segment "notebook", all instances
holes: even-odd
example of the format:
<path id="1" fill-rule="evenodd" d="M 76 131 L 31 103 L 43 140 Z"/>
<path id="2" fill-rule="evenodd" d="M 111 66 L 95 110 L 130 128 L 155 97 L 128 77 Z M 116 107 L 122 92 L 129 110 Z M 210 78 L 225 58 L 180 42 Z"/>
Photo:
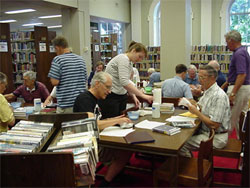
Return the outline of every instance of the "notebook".
<path id="1" fill-rule="evenodd" d="M 124 137 L 125 141 L 129 144 L 147 143 L 150 143 L 155 141 L 155 139 L 146 131 L 135 131 L 130 133 Z"/>

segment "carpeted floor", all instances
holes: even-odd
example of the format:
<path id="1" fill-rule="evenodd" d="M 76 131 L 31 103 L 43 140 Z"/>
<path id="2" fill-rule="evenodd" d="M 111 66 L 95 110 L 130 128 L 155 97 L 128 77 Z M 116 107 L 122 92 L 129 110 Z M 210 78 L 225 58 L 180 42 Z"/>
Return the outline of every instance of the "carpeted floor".
<path id="1" fill-rule="evenodd" d="M 151 172 L 147 172 L 135 170 L 134 169 L 126 168 L 113 180 L 110 186 L 111 187 L 153 187 L 153 177 Z M 214 181 L 232 184 L 240 185 L 241 181 L 241 174 L 231 173 L 215 172 L 214 175 Z M 236 168 L 237 164 L 237 159 L 232 159 L 220 157 L 214 157 L 214 166 L 224 167 L 231 168 Z M 149 160 L 145 160 L 137 157 L 133 155 L 130 161 L 130 166 L 149 169 L 151 168 L 151 163 Z M 103 178 L 97 176 L 95 185 L 92 187 L 98 187 L 102 179 Z M 99 174 L 105 174 L 107 169 L 107 167 L 103 167 L 98 173 Z M 169 185 L 166 183 L 162 182 L 160 187 L 166 187 Z M 236 135 L 234 131 L 230 136 L 232 138 L 236 138 Z M 197 158 L 197 152 L 193 152 L 195 158 L 196 156 Z M 158 162 L 160 163 L 155 164 L 156 167 L 160 165 L 162 163 Z"/>

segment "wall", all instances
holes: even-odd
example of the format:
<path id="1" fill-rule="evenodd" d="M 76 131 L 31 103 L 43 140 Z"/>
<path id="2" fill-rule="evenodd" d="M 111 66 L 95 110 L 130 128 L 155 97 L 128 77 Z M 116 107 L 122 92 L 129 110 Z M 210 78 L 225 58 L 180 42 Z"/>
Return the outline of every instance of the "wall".
<path id="1" fill-rule="evenodd" d="M 148 22 L 149 11 L 151 4 L 154 1 L 152 0 L 141 0 L 141 7 L 142 5 L 141 10 L 142 14 L 141 19 L 141 31 L 142 29 L 141 37 L 142 43 L 147 46 L 149 45 L 149 20 Z"/>
<path id="2" fill-rule="evenodd" d="M 221 43 L 221 24 L 220 11 L 222 6 L 223 0 L 212 0 L 212 39 L 211 44 L 216 45 L 220 45 Z"/>
<path id="3" fill-rule="evenodd" d="M 44 0 L 42 1 L 54 3 L 66 6 L 77 8 L 78 6 L 78 0 Z"/>
<path id="4" fill-rule="evenodd" d="M 192 45 L 199 45 L 201 42 L 201 1 L 199 0 L 192 0 L 191 3 L 193 16 L 192 23 Z"/>
<path id="5" fill-rule="evenodd" d="M 89 12 L 91 16 L 95 16 L 109 19 L 116 20 L 120 22 L 130 23 L 130 1 L 128 0 L 90 0 L 89 3 Z"/>

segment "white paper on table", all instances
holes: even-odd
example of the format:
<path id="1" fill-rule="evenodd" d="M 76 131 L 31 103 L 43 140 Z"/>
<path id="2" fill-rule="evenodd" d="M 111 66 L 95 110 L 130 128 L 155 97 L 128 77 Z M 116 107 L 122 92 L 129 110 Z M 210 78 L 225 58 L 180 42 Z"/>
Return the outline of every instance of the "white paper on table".
<path id="1" fill-rule="evenodd" d="M 165 124 L 164 122 L 158 122 L 145 120 L 141 122 L 136 124 L 135 126 L 136 128 L 151 129 L 151 130 L 155 127 L 162 125 L 166 125 Z"/>
<path id="2" fill-rule="evenodd" d="M 132 129 L 134 128 L 127 129 L 123 129 L 117 126 L 110 126 L 112 127 L 108 127 L 103 130 L 100 134 L 102 136 L 109 136 L 120 137 L 124 137 L 128 134 L 136 130 Z"/>
<path id="3" fill-rule="evenodd" d="M 185 121 L 192 121 L 194 124 L 194 122 L 197 118 L 186 117 L 182 116 L 171 116 L 171 117 L 166 119 L 166 121 L 170 122 L 177 121 L 182 121 L 180 122 Z"/>

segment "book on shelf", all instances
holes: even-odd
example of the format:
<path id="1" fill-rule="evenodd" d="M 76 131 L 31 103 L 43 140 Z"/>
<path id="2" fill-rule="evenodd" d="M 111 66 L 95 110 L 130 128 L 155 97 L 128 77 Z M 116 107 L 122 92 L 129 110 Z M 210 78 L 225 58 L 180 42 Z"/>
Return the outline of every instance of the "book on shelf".
<path id="1" fill-rule="evenodd" d="M 155 142 L 155 139 L 146 131 L 134 131 L 130 133 L 124 137 L 125 141 L 129 144 L 133 144 L 146 143 L 150 143 Z"/>
<path id="2" fill-rule="evenodd" d="M 169 136 L 176 134 L 180 132 L 180 128 L 175 127 L 167 125 L 159 125 L 161 126 L 154 127 L 152 130 L 155 132 L 164 133 L 162 134 L 171 135 Z"/>

